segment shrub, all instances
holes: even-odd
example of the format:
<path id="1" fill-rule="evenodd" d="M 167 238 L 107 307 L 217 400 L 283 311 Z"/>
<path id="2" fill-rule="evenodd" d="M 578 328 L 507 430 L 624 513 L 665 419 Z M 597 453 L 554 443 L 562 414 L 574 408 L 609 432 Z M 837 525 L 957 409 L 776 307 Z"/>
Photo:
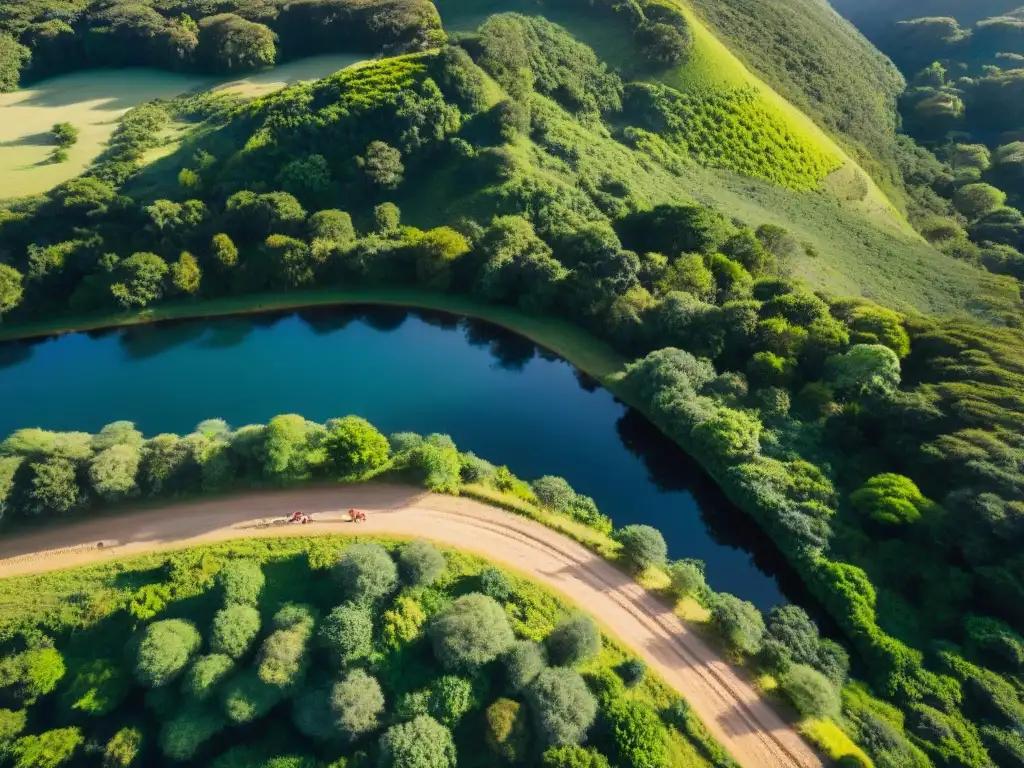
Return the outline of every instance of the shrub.
<path id="1" fill-rule="evenodd" d="M 392 608 L 383 613 L 381 624 L 381 641 L 385 648 L 396 650 L 403 645 L 410 643 L 420 636 L 422 627 L 426 620 L 426 615 L 418 603 L 410 597 L 402 595 L 397 598 Z"/>
<path id="2" fill-rule="evenodd" d="M 316 610 L 311 606 L 301 603 L 289 602 L 280 607 L 272 618 L 272 623 L 275 628 L 280 630 L 297 629 L 310 633 L 317 618 Z"/>
<path id="3" fill-rule="evenodd" d="M 469 594 L 459 598 L 436 618 L 429 629 L 436 657 L 448 669 L 474 669 L 495 659 L 512 645 L 514 637 L 506 615 L 501 606 L 491 598 L 480 594 Z"/>
<path id="4" fill-rule="evenodd" d="M 183 694 L 199 701 L 204 701 L 210 697 L 216 688 L 226 677 L 233 668 L 233 662 L 230 656 L 222 654 L 211 654 L 197 658 L 184 677 L 182 687 Z"/>
<path id="5" fill-rule="evenodd" d="M 621 677 L 627 688 L 632 688 L 639 684 L 645 676 L 647 669 L 646 665 L 640 659 L 632 658 L 619 665 L 616 670 L 620 677 Z"/>
<path id="6" fill-rule="evenodd" d="M 757 662 L 762 670 L 778 677 L 785 674 L 790 668 L 793 662 L 791 652 L 787 646 L 773 637 L 769 636 L 763 639 L 761 647 L 757 655 Z"/>
<path id="7" fill-rule="evenodd" d="M 589 616 L 577 612 L 561 621 L 548 636 L 545 642 L 549 658 L 554 665 L 563 666 L 572 666 L 597 654 L 600 649 L 600 635 L 596 625 Z"/>
<path id="8" fill-rule="evenodd" d="M 435 581 L 446 569 L 446 562 L 442 553 L 435 547 L 427 541 L 417 540 L 404 545 L 400 550 L 398 558 L 398 566 L 403 579 L 412 586 L 427 586 Z"/>
<path id="9" fill-rule="evenodd" d="M 316 687 L 306 690 L 294 699 L 292 710 L 292 719 L 298 731 L 308 738 L 319 740 L 328 740 L 337 735 L 334 713 L 331 708 L 332 687 L 328 685 L 321 685 Z"/>
<path id="10" fill-rule="evenodd" d="M 606 757 L 593 748 L 584 748 L 577 745 L 559 747 L 552 747 L 544 752 L 541 761 L 542 768 L 611 768 Z"/>
<path id="11" fill-rule="evenodd" d="M 25 728 L 27 719 L 27 710 L 24 709 L 15 711 L 7 709 L 0 709 L 0 754 L 2 754 L 6 749 Z"/>
<path id="12" fill-rule="evenodd" d="M 117 731 L 107 743 L 103 753 L 103 768 L 129 768 L 129 766 L 135 765 L 142 752 L 144 740 L 143 734 L 138 728 L 124 727 Z"/>
<path id="13" fill-rule="evenodd" d="M 149 687 L 162 686 L 176 678 L 184 669 L 193 653 L 200 647 L 201 637 L 194 625 L 187 621 L 179 619 L 169 619 L 152 623 L 144 629 L 141 635 L 130 643 L 130 649 L 134 658 L 134 674 L 137 681 L 142 685 Z"/>
<path id="14" fill-rule="evenodd" d="M 304 624 L 297 624 L 291 628 L 278 630 L 267 637 L 260 649 L 257 672 L 260 679 L 265 683 L 282 688 L 292 688 L 301 683 L 308 667 L 307 648 L 311 627 Z"/>
<path id="15" fill-rule="evenodd" d="M 447 728 L 426 715 L 421 715 L 408 722 L 393 726 L 380 738 L 378 768 L 454 768 L 456 764 L 456 749 L 451 733 Z"/>
<path id="16" fill-rule="evenodd" d="M 617 540 L 622 544 L 622 552 L 628 563 L 636 569 L 643 569 L 654 566 L 660 566 L 664 564 L 667 558 L 667 546 L 661 532 L 651 526 L 641 525 L 628 525 L 621 529 L 616 536 Z"/>
<path id="17" fill-rule="evenodd" d="M 532 482 L 531 487 L 539 502 L 544 506 L 560 512 L 566 511 L 576 495 L 573 489 L 564 478 L 553 476 L 544 476 Z"/>
<path id="18" fill-rule="evenodd" d="M 446 726 L 454 727 L 462 717 L 476 705 L 473 689 L 473 683 L 468 679 L 451 675 L 445 675 L 438 679 L 431 687 L 430 693 L 429 714 Z"/>
<path id="19" fill-rule="evenodd" d="M 480 592 L 490 597 L 499 602 L 507 602 L 513 594 L 513 588 L 508 578 L 504 572 L 497 568 L 491 566 L 484 569 L 479 576 L 480 588 Z"/>
<path id="20" fill-rule="evenodd" d="M 223 654 L 236 659 L 245 654 L 260 631 L 260 617 L 258 612 L 253 606 L 238 604 L 231 604 L 220 610 L 215 614 L 211 629 L 210 646 L 212 653 Z"/>
<path id="21" fill-rule="evenodd" d="M 330 705 L 334 715 L 336 728 L 344 738 L 351 740 L 376 728 L 379 715 L 384 711 L 384 697 L 380 686 L 376 679 L 359 669 L 354 669 L 340 682 L 335 684 L 331 692 Z"/>
<path id="22" fill-rule="evenodd" d="M 1003 669 L 1017 670 L 1024 666 L 1024 639 L 1006 624 L 994 618 L 983 616 L 968 616 L 964 625 L 967 641 L 966 645 L 969 651 L 983 660 Z"/>
<path id="23" fill-rule="evenodd" d="M 704 574 L 696 564 L 686 561 L 678 561 L 670 566 L 670 573 L 672 588 L 678 597 L 685 598 L 700 594 L 704 589 L 706 585 Z"/>
<path id="24" fill-rule="evenodd" d="M 68 709 L 80 711 L 93 716 L 103 716 L 115 711 L 129 693 L 130 681 L 119 665 L 104 659 L 95 659 L 79 669 L 70 685 L 62 695 L 63 703 Z"/>
<path id="25" fill-rule="evenodd" d="M 524 762 L 529 753 L 530 741 L 529 722 L 520 703 L 509 699 L 502 698 L 495 701 L 487 710 L 485 715 L 486 725 L 485 740 L 491 751 L 501 759 L 510 764 L 516 764 Z"/>
<path id="26" fill-rule="evenodd" d="M 809 666 L 796 663 L 783 677 L 780 684 L 781 689 L 803 716 L 819 718 L 837 717 L 840 709 L 839 693 L 831 681 L 821 673 Z"/>
<path id="27" fill-rule="evenodd" d="M 388 551 L 379 545 L 370 543 L 357 543 L 347 548 L 334 568 L 334 573 L 347 599 L 357 602 L 371 602 L 385 596 L 394 590 L 398 582 L 397 568 Z"/>
<path id="28" fill-rule="evenodd" d="M 895 473 L 884 473 L 871 478 L 849 497 L 856 510 L 880 525 L 889 526 L 899 526 L 913 524 L 936 509 L 937 505 L 925 498 L 916 485 L 911 479 Z"/>
<path id="29" fill-rule="evenodd" d="M 528 686 L 547 665 L 543 646 L 531 640 L 517 640 L 502 657 L 509 689 L 511 693 L 520 693 Z"/>
<path id="30" fill-rule="evenodd" d="M 720 636 L 734 649 L 749 655 L 756 654 L 760 648 L 764 631 L 764 622 L 760 613 L 754 605 L 727 593 L 720 593 L 715 596 L 711 604 L 711 625 Z"/>
<path id="31" fill-rule="evenodd" d="M 39 735 L 24 736 L 15 741 L 8 751 L 8 755 L 14 768 L 56 768 L 70 761 L 75 752 L 84 740 L 79 728 L 65 728 L 47 731 Z"/>
<path id="32" fill-rule="evenodd" d="M 343 666 L 354 660 L 368 656 L 372 650 L 373 621 L 372 616 L 368 610 L 356 604 L 344 604 L 333 609 L 325 618 L 318 631 L 318 638 L 320 645 L 328 650 L 338 665 Z"/>
<path id="33" fill-rule="evenodd" d="M 656 713 L 643 702 L 621 699 L 611 702 L 603 712 L 609 739 L 613 747 L 612 757 L 617 760 L 617 764 L 633 766 L 640 768 L 659 768 L 668 764 L 668 748 L 666 727 Z"/>
<path id="34" fill-rule="evenodd" d="M 581 742 L 597 713 L 597 703 L 581 676 L 571 669 L 564 668 L 544 669 L 525 691 L 532 710 L 536 733 L 542 747 L 564 746 Z"/>
<path id="35" fill-rule="evenodd" d="M 355 416 L 347 416 L 329 423 L 325 445 L 330 463 L 336 474 L 343 476 L 362 475 L 380 468 L 386 464 L 390 453 L 390 446 L 387 438 L 366 420 Z"/>
<path id="36" fill-rule="evenodd" d="M 251 561 L 241 560 L 234 560 L 227 563 L 218 573 L 216 579 L 217 584 L 223 592 L 225 603 L 249 604 L 255 605 L 264 586 L 265 578 L 259 565 Z"/>
<path id="37" fill-rule="evenodd" d="M 221 698 L 222 707 L 225 714 L 233 723 L 242 724 L 251 722 L 262 717 L 281 700 L 283 693 L 280 687 L 266 683 L 259 676 L 255 669 L 249 669 L 230 679 L 222 689 Z"/>
<path id="38" fill-rule="evenodd" d="M 794 663 L 805 665 L 813 665 L 817 659 L 819 640 L 818 628 L 803 609 L 796 605 L 774 606 L 769 613 L 767 623 L 767 632 L 786 647 Z"/>
<path id="39" fill-rule="evenodd" d="M 196 705 L 187 708 L 171 720 L 165 723 L 160 734 L 160 745 L 163 755 L 175 761 L 183 761 L 192 759 L 203 745 L 224 728 L 225 724 L 224 717 L 214 710 Z"/>

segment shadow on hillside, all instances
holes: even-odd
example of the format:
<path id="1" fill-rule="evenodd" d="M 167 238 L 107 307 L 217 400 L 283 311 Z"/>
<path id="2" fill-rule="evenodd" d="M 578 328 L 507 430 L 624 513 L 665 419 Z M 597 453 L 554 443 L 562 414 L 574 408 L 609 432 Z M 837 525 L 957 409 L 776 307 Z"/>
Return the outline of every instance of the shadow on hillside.
<path id="1" fill-rule="evenodd" d="M 0 142 L 0 147 L 4 148 L 38 146 L 47 146 L 56 145 L 52 133 L 45 131 L 39 133 L 23 135 L 15 139 Z"/>

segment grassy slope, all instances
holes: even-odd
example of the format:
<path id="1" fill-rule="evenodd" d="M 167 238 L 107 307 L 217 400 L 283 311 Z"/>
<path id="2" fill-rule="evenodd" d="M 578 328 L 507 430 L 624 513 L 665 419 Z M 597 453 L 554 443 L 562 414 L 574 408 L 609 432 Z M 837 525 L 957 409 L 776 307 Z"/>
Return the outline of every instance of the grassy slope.
<path id="1" fill-rule="evenodd" d="M 613 170 L 643 192 L 650 204 L 699 200 L 753 225 L 770 222 L 786 227 L 820 254 L 820 259 L 801 258 L 793 265 L 796 273 L 818 288 L 844 295 L 863 295 L 896 308 L 941 314 L 976 309 L 979 298 L 997 293 L 1001 304 L 1015 301 L 1012 288 L 1005 282 L 936 251 L 914 234 L 866 173 L 813 121 L 756 77 L 700 21 L 691 10 L 681 5 L 694 27 L 694 51 L 687 64 L 658 76 L 669 85 L 692 91 L 750 86 L 758 88 L 763 101 L 802 136 L 844 159 L 845 166 L 828 180 L 829 193 L 802 194 L 724 171 L 708 170 L 689 162 L 681 175 L 673 175 L 595 131 L 580 127 L 577 144 L 586 155 L 584 161 Z M 483 0 L 469 3 L 441 0 L 437 3 L 447 29 L 463 31 L 474 29 L 488 14 L 510 10 L 528 14 L 541 14 L 565 27 L 612 65 L 628 70 L 635 57 L 631 44 L 608 23 L 574 16 L 559 6 L 540 7 L 525 0 Z M 448 210 L 446 218 L 486 214 L 485 200 L 459 199 L 460 189 L 441 190 L 443 177 L 434 177 L 431 196 L 413 193 L 402 210 L 412 223 L 427 225 L 437 222 L 437 210 Z M 851 189 L 867 181 L 867 191 L 861 199 L 849 200 Z M 567 171 L 566 181 L 576 184 Z"/>
<path id="2" fill-rule="evenodd" d="M 242 78 L 224 79 L 140 69 L 90 71 L 55 77 L 35 84 L 27 89 L 8 94 L 0 94 L 0 199 L 38 194 L 81 174 L 100 154 L 114 130 L 121 115 L 143 102 L 200 90 L 250 97 L 260 96 L 298 82 L 320 78 L 365 59 L 357 55 L 329 55 L 300 60 Z M 59 164 L 48 163 L 47 159 L 53 148 L 47 133 L 56 122 L 69 122 L 81 129 L 80 141 L 69 150 L 69 161 Z M 152 154 L 150 160 L 165 156 L 170 150 L 162 148 Z"/>

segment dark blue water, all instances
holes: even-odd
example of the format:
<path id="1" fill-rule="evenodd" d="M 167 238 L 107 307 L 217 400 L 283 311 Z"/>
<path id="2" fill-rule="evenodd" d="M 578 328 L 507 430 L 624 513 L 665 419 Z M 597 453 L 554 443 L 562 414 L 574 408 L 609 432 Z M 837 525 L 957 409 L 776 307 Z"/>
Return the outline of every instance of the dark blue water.
<path id="1" fill-rule="evenodd" d="M 357 308 L 173 323 L 0 346 L 0 420 L 0 436 L 22 427 L 91 431 L 119 418 L 133 421 L 147 434 L 190 431 L 202 419 L 218 417 L 237 427 L 291 411 L 317 421 L 348 414 L 362 415 L 384 431 L 446 432 L 462 450 L 470 450 L 528 480 L 543 474 L 562 475 L 619 525 L 642 522 L 657 526 L 666 536 L 672 556 L 705 559 L 710 586 L 741 596 L 764 608 L 799 594 L 799 583 L 753 523 L 730 504 L 695 463 L 640 416 L 564 362 L 526 340 L 488 324 L 437 314 L 413 313 L 387 308 Z"/>

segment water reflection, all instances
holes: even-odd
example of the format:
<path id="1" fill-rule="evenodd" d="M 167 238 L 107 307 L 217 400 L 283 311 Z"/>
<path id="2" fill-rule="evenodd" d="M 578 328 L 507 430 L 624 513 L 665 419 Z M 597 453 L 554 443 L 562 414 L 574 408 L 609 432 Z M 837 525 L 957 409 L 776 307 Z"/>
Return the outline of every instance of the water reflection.
<path id="1" fill-rule="evenodd" d="M 0 413 L 0 435 L 25 426 L 96 431 L 107 421 L 131 419 L 147 434 L 188 431 L 204 418 L 221 417 L 237 427 L 291 411 L 319 421 L 348 413 L 363 415 L 384 431 L 448 432 L 462 448 L 509 467 L 523 478 L 561 474 L 581 492 L 592 497 L 618 524 L 647 523 L 663 529 L 673 557 L 698 557 L 707 561 L 711 586 L 733 592 L 766 608 L 780 600 L 780 592 L 805 602 L 799 582 L 753 522 L 735 508 L 696 463 L 635 411 L 628 409 L 591 378 L 521 336 L 492 324 L 431 311 L 409 311 L 395 307 L 352 306 L 156 324 L 90 334 L 73 334 L 39 343 L 0 344 L 0 400 L 21 406 Z"/>

